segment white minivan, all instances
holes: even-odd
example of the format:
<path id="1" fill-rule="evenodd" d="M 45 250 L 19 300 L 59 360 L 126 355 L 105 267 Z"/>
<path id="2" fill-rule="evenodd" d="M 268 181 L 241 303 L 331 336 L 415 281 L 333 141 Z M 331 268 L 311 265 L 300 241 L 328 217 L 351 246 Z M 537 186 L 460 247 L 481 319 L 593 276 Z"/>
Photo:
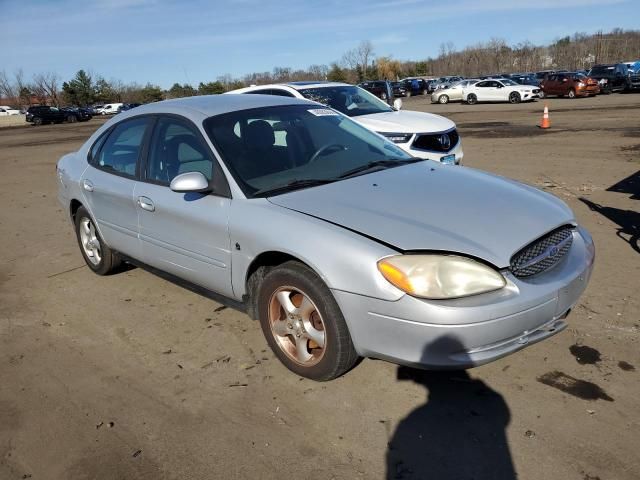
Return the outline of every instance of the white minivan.
<path id="1" fill-rule="evenodd" d="M 123 106 L 123 103 L 108 103 L 110 104 L 105 104 L 102 108 L 98 108 L 96 111 L 97 114 L 103 115 L 114 114 L 118 113 L 120 107 Z"/>

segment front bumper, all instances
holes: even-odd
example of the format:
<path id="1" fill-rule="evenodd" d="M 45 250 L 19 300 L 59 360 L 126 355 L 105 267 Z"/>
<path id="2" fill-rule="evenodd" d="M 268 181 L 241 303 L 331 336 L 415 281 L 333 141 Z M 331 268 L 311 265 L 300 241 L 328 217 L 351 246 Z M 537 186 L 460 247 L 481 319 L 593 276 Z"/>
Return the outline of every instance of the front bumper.
<path id="1" fill-rule="evenodd" d="M 341 291 L 333 291 L 347 322 L 356 349 L 361 356 L 379 358 L 402 364 L 425 368 L 468 368 L 484 364 L 505 356 L 557 333 L 566 327 L 565 318 L 587 286 L 593 268 L 594 250 L 591 238 L 586 231 L 579 229 L 574 233 L 574 241 L 570 252 L 553 268 L 529 279 L 519 279 L 506 272 L 507 286 L 499 291 L 456 300 L 438 301 L 423 300 L 406 295 L 394 302 L 379 300 Z"/>

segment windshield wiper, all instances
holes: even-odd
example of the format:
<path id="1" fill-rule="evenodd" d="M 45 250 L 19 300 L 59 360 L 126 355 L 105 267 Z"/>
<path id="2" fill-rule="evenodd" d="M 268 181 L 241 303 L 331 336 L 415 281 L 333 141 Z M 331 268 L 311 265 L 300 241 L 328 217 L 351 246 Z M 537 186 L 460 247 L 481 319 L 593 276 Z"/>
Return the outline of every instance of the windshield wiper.
<path id="1" fill-rule="evenodd" d="M 296 179 L 285 184 L 261 189 L 257 190 L 253 195 L 254 197 L 259 196 L 264 196 L 267 194 L 283 193 L 301 188 L 316 186 L 333 182 L 337 179 Z"/>
<path id="2" fill-rule="evenodd" d="M 423 161 L 425 159 L 413 157 L 408 159 L 388 160 L 389 159 L 384 160 L 372 161 L 347 171 L 337 177 L 341 179 L 347 178 L 372 171 L 376 171 L 417 162 Z"/>

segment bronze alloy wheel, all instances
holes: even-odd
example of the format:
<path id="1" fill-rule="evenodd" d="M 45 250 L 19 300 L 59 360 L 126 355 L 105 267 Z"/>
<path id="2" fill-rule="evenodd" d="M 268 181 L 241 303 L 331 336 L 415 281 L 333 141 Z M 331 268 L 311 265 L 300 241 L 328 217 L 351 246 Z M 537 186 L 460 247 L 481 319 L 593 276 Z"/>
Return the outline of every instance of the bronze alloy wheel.
<path id="1" fill-rule="evenodd" d="M 284 286 L 277 289 L 271 296 L 268 308 L 268 317 L 272 335 L 281 351 L 291 360 L 299 365 L 306 367 L 315 365 L 321 361 L 325 354 L 327 341 L 324 321 L 318 309 L 308 295 L 296 288 Z"/>

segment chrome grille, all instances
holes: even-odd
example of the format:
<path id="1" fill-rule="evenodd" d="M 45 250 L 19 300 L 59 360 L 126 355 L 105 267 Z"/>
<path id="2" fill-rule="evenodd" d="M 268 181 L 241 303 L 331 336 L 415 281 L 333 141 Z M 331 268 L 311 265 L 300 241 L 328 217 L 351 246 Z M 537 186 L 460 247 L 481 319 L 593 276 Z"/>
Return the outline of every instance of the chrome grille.
<path id="1" fill-rule="evenodd" d="M 449 152 L 459 143 L 459 133 L 454 129 L 447 132 L 432 134 L 419 134 L 414 141 L 412 146 L 419 149 L 437 152 Z"/>
<path id="2" fill-rule="evenodd" d="M 515 254 L 512 258 L 510 264 L 510 268 L 513 274 L 518 277 L 527 277 L 538 274 L 552 267 L 560 261 L 570 249 L 573 238 L 573 228 L 567 225 L 559 228 L 540 238 L 530 244 Z"/>

